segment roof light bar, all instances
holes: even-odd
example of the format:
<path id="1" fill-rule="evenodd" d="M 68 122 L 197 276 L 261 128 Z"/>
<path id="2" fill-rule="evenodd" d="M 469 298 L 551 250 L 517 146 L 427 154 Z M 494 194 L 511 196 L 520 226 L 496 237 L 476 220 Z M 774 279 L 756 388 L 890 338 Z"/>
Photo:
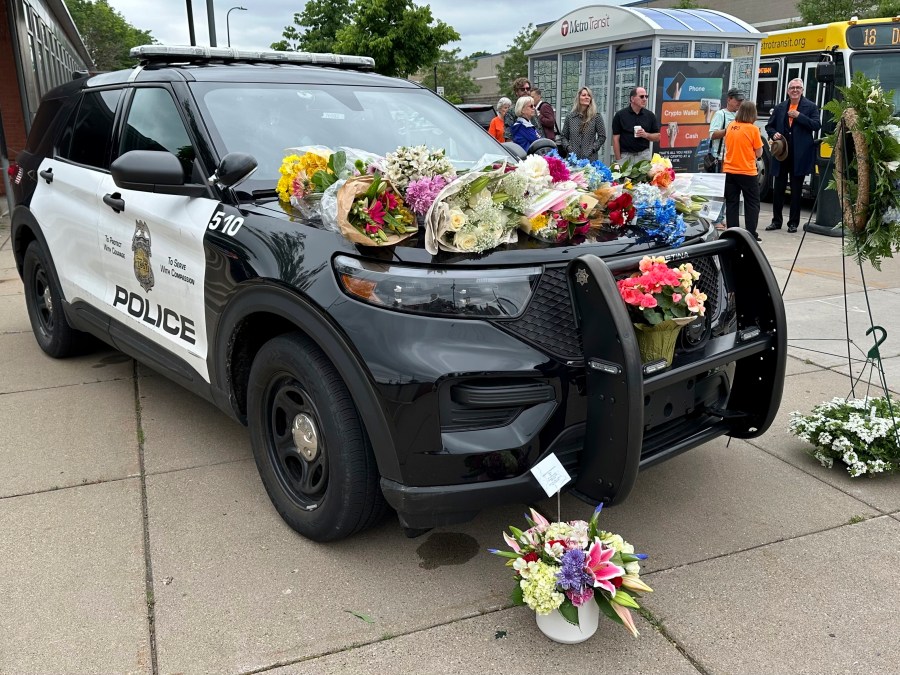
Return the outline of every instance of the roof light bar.
<path id="1" fill-rule="evenodd" d="M 130 49 L 131 57 L 139 59 L 143 62 L 173 63 L 181 61 L 219 61 L 285 63 L 327 66 L 342 68 L 364 70 L 374 70 L 375 63 L 373 57 L 325 53 L 241 50 L 230 48 L 217 48 L 201 46 L 167 45 L 143 45 Z"/>

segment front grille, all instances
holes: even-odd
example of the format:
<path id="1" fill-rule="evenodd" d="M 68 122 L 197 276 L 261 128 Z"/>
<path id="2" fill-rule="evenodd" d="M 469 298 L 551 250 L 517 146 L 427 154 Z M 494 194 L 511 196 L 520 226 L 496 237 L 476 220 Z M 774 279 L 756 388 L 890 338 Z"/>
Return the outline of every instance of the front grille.
<path id="1" fill-rule="evenodd" d="M 546 268 L 543 273 L 527 310 L 518 320 L 494 324 L 511 332 L 523 340 L 549 354 L 563 360 L 577 360 L 583 358 L 581 335 L 575 324 L 574 314 L 566 277 L 566 266 Z M 688 260 L 701 275 L 696 285 L 707 295 L 707 322 L 713 318 L 719 305 L 719 270 L 710 256 Z"/>
<path id="2" fill-rule="evenodd" d="M 566 277 L 566 267 L 545 268 L 529 305 L 523 316 L 516 320 L 498 324 L 527 342 L 561 359 L 579 359 L 583 356 L 580 332 L 576 329 L 572 304 Z"/>

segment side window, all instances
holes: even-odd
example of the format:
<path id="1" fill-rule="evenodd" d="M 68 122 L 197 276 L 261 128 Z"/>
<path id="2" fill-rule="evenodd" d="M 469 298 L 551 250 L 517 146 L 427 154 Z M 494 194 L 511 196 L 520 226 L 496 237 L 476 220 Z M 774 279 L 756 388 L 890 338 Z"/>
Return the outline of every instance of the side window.
<path id="1" fill-rule="evenodd" d="M 126 121 L 119 151 L 120 155 L 132 150 L 168 151 L 175 155 L 180 161 L 184 170 L 186 181 L 191 182 L 195 152 L 175 103 L 169 92 L 161 88 L 141 88 L 135 90 Z"/>
<path id="2" fill-rule="evenodd" d="M 59 156 L 77 163 L 108 170 L 109 153 L 116 107 L 120 94 L 119 90 L 109 91 L 91 92 L 83 94 L 81 103 L 70 119 L 63 134 L 58 152 Z"/>

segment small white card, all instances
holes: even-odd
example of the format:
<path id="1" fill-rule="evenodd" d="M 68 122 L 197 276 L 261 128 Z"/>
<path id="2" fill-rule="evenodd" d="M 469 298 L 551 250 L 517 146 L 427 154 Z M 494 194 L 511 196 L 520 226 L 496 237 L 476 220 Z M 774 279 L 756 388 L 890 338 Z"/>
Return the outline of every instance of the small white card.
<path id="1" fill-rule="evenodd" d="M 555 454 L 551 454 L 533 467 L 531 471 L 545 491 L 549 498 L 558 492 L 571 480 L 571 476 L 567 472 Z"/>

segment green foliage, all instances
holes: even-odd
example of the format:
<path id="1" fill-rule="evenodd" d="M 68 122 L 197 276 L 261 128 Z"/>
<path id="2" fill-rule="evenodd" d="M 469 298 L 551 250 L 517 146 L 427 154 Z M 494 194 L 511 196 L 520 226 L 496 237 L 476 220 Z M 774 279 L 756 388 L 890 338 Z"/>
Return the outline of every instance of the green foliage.
<path id="1" fill-rule="evenodd" d="M 357 0 L 351 7 L 352 22 L 337 31 L 335 50 L 340 53 L 371 56 L 375 59 L 376 71 L 384 75 L 404 77 L 414 73 L 427 64 L 437 62 L 442 46 L 461 38 L 456 30 L 439 20 L 434 20 L 429 6 L 419 7 L 410 0 Z"/>
<path id="2" fill-rule="evenodd" d="M 472 52 L 474 53 L 470 54 L 468 58 L 473 59 L 485 56 L 491 56 L 490 52 L 489 52 L 481 50 L 480 51 Z"/>
<path id="3" fill-rule="evenodd" d="M 855 109 L 858 116 L 858 129 L 865 139 L 868 151 L 863 155 L 858 148 L 845 153 L 846 194 L 837 195 L 841 202 L 855 204 L 858 194 L 858 175 L 861 162 L 868 166 L 871 190 L 867 217 L 863 231 L 857 232 L 846 226 L 846 253 L 860 261 L 866 260 L 879 270 L 882 258 L 890 258 L 900 250 L 900 172 L 900 127 L 893 117 L 893 91 L 884 92 L 877 81 L 871 80 L 860 72 L 856 72 L 850 85 L 846 87 L 839 87 L 842 97 L 830 100 L 822 107 L 838 121 L 848 107 Z M 849 142 L 849 135 L 838 138 L 838 132 L 847 130 L 839 124 L 837 129 L 825 139 L 833 148 L 838 143 Z M 828 185 L 829 189 L 836 189 L 836 181 L 832 180 Z"/>
<path id="4" fill-rule="evenodd" d="M 846 21 L 852 16 L 863 18 L 871 17 L 872 5 L 871 0 L 800 0 L 797 4 L 797 10 L 801 18 L 800 25 L 826 23 L 840 21 Z"/>
<path id="5" fill-rule="evenodd" d="M 156 42 L 149 31 L 140 30 L 126 21 L 122 15 L 110 6 L 107 0 L 65 0 L 68 9 L 97 70 L 115 70 L 129 68 L 135 65 L 135 61 L 128 55 L 132 47 L 148 44 L 152 44 Z"/>
<path id="6" fill-rule="evenodd" d="M 435 91 L 435 78 L 434 68 L 437 68 L 437 85 L 444 87 L 444 97 L 453 104 L 463 103 L 464 97 L 478 92 L 479 88 L 469 73 L 474 69 L 475 63 L 469 58 L 459 58 L 460 48 L 450 50 L 441 50 L 438 62 L 419 71 L 417 79 L 421 79 L 421 83 L 431 90 Z"/>
<path id="7" fill-rule="evenodd" d="M 283 40 L 271 44 L 272 49 L 284 51 L 334 52 L 337 31 L 348 23 L 351 17 L 351 0 L 308 0 L 302 12 L 294 14 L 294 25 L 286 26 L 282 34 Z"/>
<path id="8" fill-rule="evenodd" d="M 512 82 L 519 77 L 528 77 L 528 60 L 524 52 L 531 48 L 541 33 L 531 23 L 519 30 L 509 48 L 502 64 L 497 67 L 497 74 L 501 92 L 505 91 L 507 96 L 512 96 Z"/>
<path id="9" fill-rule="evenodd" d="M 679 0 L 679 2 L 671 6 L 676 9 L 700 9 L 705 7 L 694 0 Z"/>

